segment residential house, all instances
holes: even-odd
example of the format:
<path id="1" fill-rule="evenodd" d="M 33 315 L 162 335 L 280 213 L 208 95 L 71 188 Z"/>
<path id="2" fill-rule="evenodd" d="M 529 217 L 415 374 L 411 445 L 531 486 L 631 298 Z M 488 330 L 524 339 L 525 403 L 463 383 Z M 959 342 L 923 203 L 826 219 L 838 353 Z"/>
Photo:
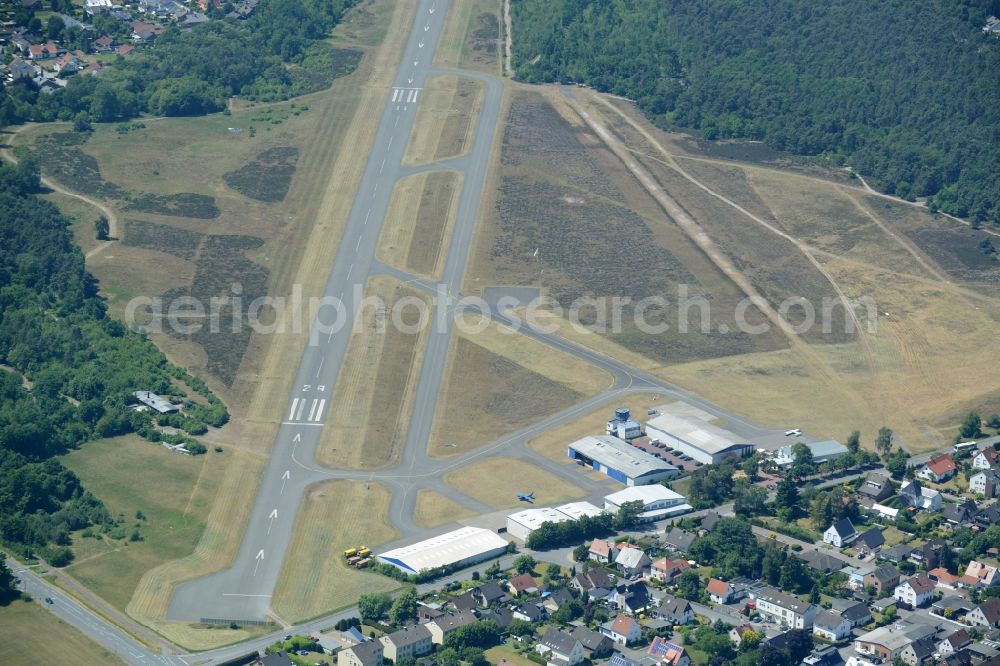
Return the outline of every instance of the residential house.
<path id="1" fill-rule="evenodd" d="M 935 666 L 973 666 L 973 656 L 970 648 L 965 648 L 953 654 L 946 656 L 942 655 Z M 994 663 L 988 666 L 996 666 Z"/>
<path id="2" fill-rule="evenodd" d="M 584 657 L 591 660 L 600 659 L 607 657 L 612 653 L 614 643 L 610 637 L 601 633 L 590 629 L 584 626 L 579 626 L 574 628 L 569 632 L 571 637 L 579 640 L 583 647 Z"/>
<path id="3" fill-rule="evenodd" d="M 534 594 L 538 592 L 538 587 L 534 578 L 528 572 L 512 577 L 508 584 L 510 591 L 516 598 L 524 594 Z"/>
<path id="4" fill-rule="evenodd" d="M 828 610 L 823 610 L 818 613 L 813 622 L 813 635 L 817 636 L 828 641 L 835 642 L 843 639 L 847 637 L 851 634 L 852 626 L 849 620 L 841 615 Z"/>
<path id="5" fill-rule="evenodd" d="M 757 633 L 755 628 L 750 624 L 743 624 L 731 629 L 728 634 L 731 642 L 738 648 L 742 642 L 745 635 L 749 633 Z"/>
<path id="6" fill-rule="evenodd" d="M 560 630 L 550 627 L 536 644 L 536 652 L 547 659 L 548 664 L 557 664 L 561 666 L 573 666 L 580 663 L 585 659 L 583 646 L 579 640 Z"/>
<path id="7" fill-rule="evenodd" d="M 424 625 L 430 633 L 432 638 L 432 643 L 436 645 L 443 645 L 446 637 L 461 627 L 478 622 L 478 618 L 473 611 L 466 611 L 452 615 L 443 615 L 430 621 Z"/>
<path id="8" fill-rule="evenodd" d="M 993 504 L 980 510 L 974 519 L 975 525 L 983 529 L 985 529 L 994 524 L 1000 524 L 1000 505 L 996 504 Z"/>
<path id="9" fill-rule="evenodd" d="M 486 608 L 498 603 L 501 603 L 507 599 L 506 591 L 495 581 L 490 581 L 474 588 L 470 591 L 477 604 L 482 608 Z"/>
<path id="10" fill-rule="evenodd" d="M 728 604 L 734 600 L 734 590 L 728 583 L 716 578 L 711 578 L 706 587 L 712 601 L 717 604 Z"/>
<path id="11" fill-rule="evenodd" d="M 469 590 L 462 594 L 447 601 L 445 605 L 448 608 L 458 612 L 472 611 L 478 608 L 478 604 L 471 590 Z"/>
<path id="12" fill-rule="evenodd" d="M 647 654 L 657 659 L 662 666 L 689 666 L 690 660 L 684 648 L 661 637 L 657 636 L 653 640 L 647 650 Z"/>
<path id="13" fill-rule="evenodd" d="M 899 509 L 878 503 L 871 503 L 870 510 L 875 517 L 894 521 L 898 518 Z"/>
<path id="14" fill-rule="evenodd" d="M 865 554 L 870 554 L 877 553 L 885 543 L 885 539 L 882 532 L 879 528 L 873 527 L 857 536 L 853 543 L 853 547 Z"/>
<path id="15" fill-rule="evenodd" d="M 945 453 L 938 456 L 933 457 L 923 464 L 918 472 L 918 476 L 936 483 L 944 483 L 954 476 L 957 470 L 957 466 L 949 454 Z"/>
<path id="16" fill-rule="evenodd" d="M 939 491 L 929 488 L 923 487 L 918 480 L 913 479 L 905 482 L 900 489 L 899 496 L 901 501 L 908 507 L 912 507 L 920 510 L 931 511 L 938 511 L 941 509 L 942 499 Z"/>
<path id="17" fill-rule="evenodd" d="M 915 641 L 928 636 L 933 637 L 935 631 L 934 627 L 926 625 L 915 625 L 891 624 L 876 629 L 859 636 L 854 643 L 857 654 L 864 657 L 879 658 L 885 663 L 891 663 L 896 657 L 900 657 L 905 649 Z"/>
<path id="18" fill-rule="evenodd" d="M 126 44 L 116 46 L 115 53 L 123 57 L 130 55 L 135 49 L 132 45 Z"/>
<path id="19" fill-rule="evenodd" d="M 694 612 L 692 606 L 687 600 L 679 598 L 665 598 L 659 603 L 658 614 L 659 618 L 663 619 L 673 625 L 686 625 L 694 622 Z"/>
<path id="20" fill-rule="evenodd" d="M 995 498 L 1000 492 L 1000 472 L 994 469 L 988 469 L 977 473 L 971 476 L 969 480 L 969 490 L 988 499 Z"/>
<path id="21" fill-rule="evenodd" d="M 337 654 L 337 666 L 382 666 L 384 655 L 384 645 L 379 641 L 372 640 L 366 641 L 341 649 Z"/>
<path id="22" fill-rule="evenodd" d="M 913 550 L 910 546 L 901 543 L 887 549 L 883 549 L 880 554 L 882 558 L 896 564 L 908 559 Z"/>
<path id="23" fill-rule="evenodd" d="M 643 666 L 640 662 L 629 658 L 622 654 L 615 651 L 608 662 L 608 666 Z"/>
<path id="24" fill-rule="evenodd" d="M 1000 598 L 990 598 L 968 612 L 965 616 L 966 622 L 974 626 L 991 628 L 1000 627 Z"/>
<path id="25" fill-rule="evenodd" d="M 797 556 L 812 568 L 825 574 L 842 569 L 843 567 L 843 561 L 833 556 L 828 553 L 817 550 L 811 550 L 798 553 Z"/>
<path id="26" fill-rule="evenodd" d="M 938 567 L 942 551 L 949 547 L 941 538 L 935 538 L 926 542 L 912 552 L 909 559 L 915 564 L 924 566 L 928 571 Z"/>
<path id="27" fill-rule="evenodd" d="M 641 636 L 641 627 L 638 621 L 629 616 L 621 614 L 601 628 L 616 644 L 625 645 L 630 645 L 638 641 Z"/>
<path id="28" fill-rule="evenodd" d="M 907 610 L 925 606 L 933 600 L 936 587 L 935 582 L 926 574 L 920 574 L 898 584 L 894 591 L 894 596 Z"/>
<path id="29" fill-rule="evenodd" d="M 537 623 L 543 621 L 546 617 L 544 609 L 540 604 L 532 603 L 526 603 L 512 608 L 512 614 L 513 618 L 533 623 Z"/>
<path id="30" fill-rule="evenodd" d="M 973 615 L 977 609 L 976 605 L 969 600 L 965 598 L 957 596 L 946 597 L 934 602 L 931 607 L 931 613 L 955 621 L 963 622 L 967 624 L 974 624 Z M 993 609 L 987 608 L 985 612 L 981 614 L 976 614 L 974 618 L 980 618 L 987 622 L 989 617 Z"/>
<path id="31" fill-rule="evenodd" d="M 837 548 L 842 548 L 852 541 L 857 535 L 856 531 L 849 518 L 843 518 L 830 526 L 825 532 L 823 536 L 823 542 L 830 544 Z"/>
<path id="32" fill-rule="evenodd" d="M 422 603 L 418 603 L 417 608 L 417 621 L 422 624 L 430 621 L 444 614 L 443 613 L 438 605 L 429 605 Z"/>
<path id="33" fill-rule="evenodd" d="M 703 536 L 711 532 L 714 528 L 716 524 L 722 517 L 720 514 L 714 511 L 710 511 L 704 515 L 699 526 L 699 534 Z"/>
<path id="34" fill-rule="evenodd" d="M 65 53 L 56 60 L 52 69 L 62 76 L 68 75 L 77 72 L 82 66 L 80 61 L 73 53 Z"/>
<path id="35" fill-rule="evenodd" d="M 85 0 L 84 5 L 85 12 L 90 15 L 93 15 L 111 10 L 113 6 L 111 0 Z"/>
<path id="36" fill-rule="evenodd" d="M 35 66 L 19 58 L 15 58 L 8 64 L 9 78 L 10 82 L 16 82 L 22 80 L 31 80 L 36 74 Z"/>
<path id="37" fill-rule="evenodd" d="M 980 561 L 972 560 L 968 564 L 964 575 L 960 577 L 959 581 L 963 586 L 970 587 L 991 587 L 1000 582 L 1000 576 L 997 575 L 997 568 L 993 566 Z"/>
<path id="38" fill-rule="evenodd" d="M 934 635 L 927 635 L 914 640 L 904 648 L 899 656 L 902 661 L 909 666 L 920 666 L 933 656 L 937 644 Z"/>
<path id="39" fill-rule="evenodd" d="M 579 573 L 573 578 L 570 584 L 571 587 L 581 593 L 586 592 L 593 599 L 601 599 L 608 596 L 615 585 L 608 573 L 602 569 L 590 569 L 592 570 Z"/>
<path id="40" fill-rule="evenodd" d="M 384 651 L 384 656 L 392 662 L 397 663 L 403 659 L 414 658 L 430 653 L 433 649 L 432 635 L 424 624 L 404 628 L 380 638 Z"/>
<path id="41" fill-rule="evenodd" d="M 514 618 L 511 610 L 502 606 L 486 609 L 479 612 L 479 619 L 482 621 L 492 621 L 496 623 L 501 632 L 505 632 Z"/>
<path id="42" fill-rule="evenodd" d="M 687 560 L 681 559 L 672 560 L 665 557 L 652 563 L 650 567 L 650 578 L 669 585 L 674 583 L 683 571 L 691 567 Z"/>
<path id="43" fill-rule="evenodd" d="M 862 590 L 865 584 L 864 581 L 865 577 L 873 571 L 874 567 L 867 566 L 857 567 L 847 566 L 840 570 L 848 577 L 848 586 L 851 590 L 858 591 Z"/>
<path id="44" fill-rule="evenodd" d="M 295 666 L 295 662 L 292 661 L 284 651 L 280 651 L 273 653 L 267 654 L 260 656 L 249 664 L 249 666 Z"/>
<path id="45" fill-rule="evenodd" d="M 601 539 L 595 539 L 591 544 L 589 548 L 589 559 L 606 564 L 613 562 L 617 551 L 615 544 L 607 540 Z"/>
<path id="46" fill-rule="evenodd" d="M 953 525 L 966 525 L 972 522 L 975 516 L 978 512 L 978 507 L 974 500 L 967 500 L 957 503 L 950 503 L 943 506 L 941 513 L 943 518 Z"/>
<path id="47" fill-rule="evenodd" d="M 811 627 L 814 619 L 819 610 L 817 606 L 801 600 L 775 588 L 767 586 L 757 591 L 755 601 L 758 612 L 770 621 L 792 628 L 798 629 Z"/>
<path id="48" fill-rule="evenodd" d="M 614 609 L 634 615 L 643 612 L 655 604 L 649 593 L 648 587 L 642 581 L 633 583 L 620 585 L 613 589 L 607 598 L 608 605 Z"/>
<path id="49" fill-rule="evenodd" d="M 651 560 L 642 549 L 635 547 L 629 546 L 621 549 L 615 559 L 615 565 L 622 574 L 627 577 L 633 577 L 643 574 L 650 566 Z"/>
<path id="50" fill-rule="evenodd" d="M 972 643 L 970 635 L 966 629 L 962 628 L 953 632 L 946 638 L 938 643 L 937 650 L 940 655 L 944 656 L 948 656 L 956 653 L 967 647 Z"/>
<path id="51" fill-rule="evenodd" d="M 31 44 L 28 48 L 28 54 L 29 59 L 36 61 L 56 58 L 60 55 L 66 53 L 66 50 L 59 47 L 56 43 L 51 41 L 41 44 Z"/>
<path id="52" fill-rule="evenodd" d="M 152 24 L 141 22 L 133 22 L 131 25 L 132 32 L 130 37 L 135 41 L 148 42 L 152 41 L 163 31 Z"/>
<path id="53" fill-rule="evenodd" d="M 869 624 L 872 620 L 871 612 L 867 605 L 861 601 L 833 599 L 831 601 L 832 610 L 847 619 L 851 624 L 852 628 Z"/>
<path id="54" fill-rule="evenodd" d="M 114 39 L 109 36 L 105 35 L 98 38 L 94 42 L 94 47 L 97 53 L 111 53 L 114 47 Z"/>
<path id="55" fill-rule="evenodd" d="M 877 567 L 863 578 L 865 587 L 872 586 L 876 592 L 876 598 L 881 598 L 892 593 L 894 589 L 898 584 L 900 579 L 899 571 L 893 565 L 886 564 Z"/>
<path id="56" fill-rule="evenodd" d="M 977 453 L 973 458 L 971 464 L 972 468 L 978 470 L 983 470 L 996 469 L 1000 460 L 1000 452 L 992 448 L 987 448 Z"/>
<path id="57" fill-rule="evenodd" d="M 562 604 L 572 601 L 574 598 L 570 591 L 566 588 L 556 588 L 558 589 L 543 593 L 542 607 L 550 614 L 556 612 Z"/>
<path id="58" fill-rule="evenodd" d="M 666 534 L 663 542 L 667 547 L 679 552 L 686 552 L 695 540 L 696 535 L 684 531 L 678 528 L 674 527 Z"/>
<path id="59" fill-rule="evenodd" d="M 949 590 L 956 590 L 959 586 L 960 577 L 952 574 L 945 567 L 937 567 L 928 571 L 928 577 L 935 583 L 936 587 Z"/>

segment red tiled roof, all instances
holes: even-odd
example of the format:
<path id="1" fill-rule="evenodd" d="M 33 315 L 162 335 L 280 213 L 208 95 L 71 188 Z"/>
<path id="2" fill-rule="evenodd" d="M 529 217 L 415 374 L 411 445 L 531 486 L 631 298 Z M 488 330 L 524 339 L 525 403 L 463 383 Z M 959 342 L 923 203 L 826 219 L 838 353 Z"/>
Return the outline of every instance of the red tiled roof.
<path id="1" fill-rule="evenodd" d="M 727 595 L 729 591 L 729 585 L 725 582 L 714 578 L 709 581 L 707 585 L 707 589 L 709 593 L 721 597 L 723 597 Z"/>
<path id="2" fill-rule="evenodd" d="M 619 635 L 626 636 L 631 632 L 636 623 L 634 619 L 626 615 L 620 615 L 616 617 L 611 626 L 611 630 Z"/>
<path id="3" fill-rule="evenodd" d="M 510 586 L 519 593 L 532 588 L 536 588 L 537 585 L 533 577 L 529 574 L 525 573 L 514 577 L 510 581 Z"/>
<path id="4" fill-rule="evenodd" d="M 954 472 L 957 468 L 955 463 L 948 453 L 929 459 L 925 465 L 935 474 L 940 476 L 950 472 Z"/>

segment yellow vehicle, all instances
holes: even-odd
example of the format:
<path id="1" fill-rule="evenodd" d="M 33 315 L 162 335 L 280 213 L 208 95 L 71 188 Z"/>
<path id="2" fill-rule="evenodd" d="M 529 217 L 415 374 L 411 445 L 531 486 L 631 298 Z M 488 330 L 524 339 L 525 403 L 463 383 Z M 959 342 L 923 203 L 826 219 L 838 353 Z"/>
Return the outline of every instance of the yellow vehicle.
<path id="1" fill-rule="evenodd" d="M 772 539 L 776 539 L 776 534 L 773 532 L 771 532 L 768 536 L 768 538 Z"/>
<path id="2" fill-rule="evenodd" d="M 367 547 L 363 547 L 358 550 L 358 555 L 362 556 L 363 557 L 367 557 L 372 554 L 371 553 L 370 549 Z"/>
<path id="3" fill-rule="evenodd" d="M 344 551 L 344 556 L 348 558 L 355 557 L 358 553 L 357 549 L 353 548 L 351 548 Z"/>

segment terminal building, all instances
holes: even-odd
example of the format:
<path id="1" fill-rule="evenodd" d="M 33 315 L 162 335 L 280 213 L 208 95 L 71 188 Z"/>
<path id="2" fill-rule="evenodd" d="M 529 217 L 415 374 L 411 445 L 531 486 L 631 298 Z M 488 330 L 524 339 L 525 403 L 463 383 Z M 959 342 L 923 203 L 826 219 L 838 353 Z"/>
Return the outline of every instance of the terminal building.
<path id="1" fill-rule="evenodd" d="M 664 479 L 676 478 L 681 473 L 678 468 L 640 449 L 617 437 L 607 435 L 603 436 L 587 436 L 568 445 L 568 457 L 575 460 L 580 464 L 591 467 L 628 486 L 655 484 Z"/>
<path id="2" fill-rule="evenodd" d="M 617 512 L 623 504 L 633 501 L 640 501 L 643 505 L 643 509 L 638 518 L 640 522 L 648 522 L 677 516 L 690 512 L 693 508 L 687 503 L 685 497 L 661 485 L 647 485 L 627 488 L 609 495 L 605 497 L 605 510 L 611 512 Z"/>
<path id="3" fill-rule="evenodd" d="M 465 527 L 406 546 L 376 555 L 379 561 L 396 567 L 409 574 L 440 567 L 470 565 L 499 556 L 507 551 L 509 543 L 491 530 L 473 527 Z"/>
<path id="4" fill-rule="evenodd" d="M 699 419 L 670 414 L 662 414 L 646 422 L 646 434 L 653 440 L 657 440 L 703 464 L 717 464 L 729 458 L 742 458 L 753 454 L 755 446 L 744 439 L 737 437 L 734 433 Z"/>
<path id="5" fill-rule="evenodd" d="M 628 441 L 641 437 L 643 434 L 642 428 L 640 423 L 631 419 L 630 410 L 626 408 L 619 408 L 615 410 L 615 417 L 607 422 L 606 429 L 606 434 Z"/>

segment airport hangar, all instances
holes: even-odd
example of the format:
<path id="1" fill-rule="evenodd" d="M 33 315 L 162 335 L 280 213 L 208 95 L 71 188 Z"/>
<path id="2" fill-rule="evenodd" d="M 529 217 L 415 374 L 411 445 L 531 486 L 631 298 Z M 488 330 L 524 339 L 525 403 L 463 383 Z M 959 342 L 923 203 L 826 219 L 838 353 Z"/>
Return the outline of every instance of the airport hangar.
<path id="1" fill-rule="evenodd" d="M 503 554 L 508 550 L 509 542 L 491 530 L 474 527 L 465 527 L 406 546 L 387 551 L 377 555 L 378 560 L 384 563 L 393 565 L 406 573 L 413 574 L 438 567 L 471 565 Z"/>
<path id="2" fill-rule="evenodd" d="M 729 458 L 742 458 L 753 454 L 755 449 L 754 445 L 737 437 L 734 433 L 699 419 L 688 418 L 672 414 L 662 414 L 646 422 L 646 433 L 650 440 L 657 440 L 703 464 L 718 464 Z"/>
<path id="3" fill-rule="evenodd" d="M 678 468 L 614 436 L 586 436 L 568 445 L 568 457 L 583 465 L 589 466 L 628 486 L 655 484 L 664 479 L 676 478 L 681 473 Z"/>

